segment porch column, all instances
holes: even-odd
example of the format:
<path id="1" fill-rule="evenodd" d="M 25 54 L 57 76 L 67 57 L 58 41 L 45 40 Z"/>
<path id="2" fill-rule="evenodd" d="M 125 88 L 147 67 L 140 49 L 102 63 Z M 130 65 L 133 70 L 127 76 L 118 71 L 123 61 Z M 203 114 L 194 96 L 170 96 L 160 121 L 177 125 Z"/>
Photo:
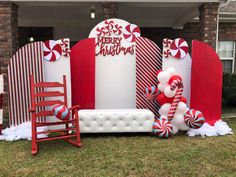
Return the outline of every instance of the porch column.
<path id="1" fill-rule="evenodd" d="M 112 18 L 117 18 L 118 16 L 118 2 L 104 2 L 102 3 L 103 9 L 103 15 L 105 19 Z"/>
<path id="2" fill-rule="evenodd" d="M 199 7 L 199 11 L 200 27 L 200 37 L 203 42 L 207 43 L 213 47 L 215 50 L 216 48 L 217 39 L 218 33 L 218 22 L 219 14 L 218 16 L 219 3 L 205 3 Z"/>
<path id="3" fill-rule="evenodd" d="M 4 75 L 4 90 L 5 92 L 3 96 L 3 114 L 4 120 L 8 120 L 8 89 L 7 70 L 8 64 L 10 60 L 11 57 L 17 49 L 18 47 L 18 7 L 15 3 L 7 1 L 1 1 L 0 4 L 0 70 Z"/>

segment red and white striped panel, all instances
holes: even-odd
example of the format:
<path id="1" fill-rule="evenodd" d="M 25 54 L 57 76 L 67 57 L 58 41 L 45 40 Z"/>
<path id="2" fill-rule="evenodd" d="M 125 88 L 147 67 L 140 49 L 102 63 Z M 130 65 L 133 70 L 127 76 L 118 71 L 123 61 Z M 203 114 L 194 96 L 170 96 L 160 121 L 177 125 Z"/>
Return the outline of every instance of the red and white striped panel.
<path id="1" fill-rule="evenodd" d="M 158 113 L 160 106 L 156 101 L 156 100 L 152 101 L 148 101 L 144 95 L 144 89 L 148 86 L 153 86 L 153 85 L 157 86 L 158 82 L 157 84 L 156 72 L 162 68 L 162 54 L 160 48 L 152 41 L 146 38 L 140 37 L 139 36 L 136 40 L 136 107 L 139 109 L 148 109 L 152 111 L 155 115 L 155 119 L 159 117 L 159 113 Z"/>
<path id="2" fill-rule="evenodd" d="M 26 45 L 19 49 L 13 56 L 10 61 L 8 68 L 9 95 L 9 118 L 11 126 L 15 126 L 27 121 L 30 121 L 30 117 L 29 108 L 31 107 L 30 92 L 30 75 L 33 74 L 35 78 L 35 82 L 43 82 L 43 69 L 42 65 L 43 53 L 42 46 L 43 48 L 43 42 L 35 42 Z"/>

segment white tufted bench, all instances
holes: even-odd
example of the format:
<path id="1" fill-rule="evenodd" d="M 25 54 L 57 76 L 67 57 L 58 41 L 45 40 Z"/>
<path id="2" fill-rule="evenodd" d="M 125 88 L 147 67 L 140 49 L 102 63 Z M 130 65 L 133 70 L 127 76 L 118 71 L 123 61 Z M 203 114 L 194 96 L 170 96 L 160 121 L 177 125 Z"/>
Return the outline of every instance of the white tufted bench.
<path id="1" fill-rule="evenodd" d="M 151 132 L 152 130 L 152 126 L 154 119 L 154 115 L 150 110 L 142 109 L 100 109 L 96 110 L 80 110 L 79 112 L 80 126 L 81 133 L 94 133 L 101 132 L 99 133 L 112 132 Z"/>

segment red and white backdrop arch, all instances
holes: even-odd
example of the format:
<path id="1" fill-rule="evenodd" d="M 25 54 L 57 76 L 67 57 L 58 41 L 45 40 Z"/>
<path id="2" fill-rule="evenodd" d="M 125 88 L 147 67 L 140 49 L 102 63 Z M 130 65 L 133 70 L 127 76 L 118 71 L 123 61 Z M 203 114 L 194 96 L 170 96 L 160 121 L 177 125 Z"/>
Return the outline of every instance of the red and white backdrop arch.
<path id="1" fill-rule="evenodd" d="M 119 109 L 141 109 L 145 108 L 149 109 L 154 113 L 156 118 L 160 117 L 159 112 L 160 104 L 154 98 L 151 102 L 145 99 L 145 89 L 154 86 L 158 89 L 158 83 L 156 71 L 163 69 L 174 68 L 177 74 L 182 77 L 184 86 L 183 95 L 186 99 L 187 105 L 199 109 L 204 113 L 206 122 L 213 126 L 217 121 L 221 119 L 221 100 L 222 78 L 222 68 L 218 57 L 214 51 L 208 46 L 198 41 L 193 41 L 192 48 L 192 57 L 188 52 L 188 47 L 186 43 L 183 39 L 167 39 L 163 40 L 163 52 L 152 40 L 141 37 L 139 26 L 120 19 L 108 19 L 95 26 L 90 33 L 88 39 L 81 40 L 70 50 L 69 39 L 65 39 L 31 43 L 18 50 L 11 59 L 8 69 L 9 87 L 10 125 L 14 126 L 26 121 L 30 121 L 30 116 L 28 110 L 30 103 L 30 94 L 29 77 L 32 73 L 37 81 L 61 81 L 63 75 L 67 76 L 68 89 L 68 104 L 80 104 L 84 110 L 89 108 L 96 109 L 110 109 L 114 108 Z"/>

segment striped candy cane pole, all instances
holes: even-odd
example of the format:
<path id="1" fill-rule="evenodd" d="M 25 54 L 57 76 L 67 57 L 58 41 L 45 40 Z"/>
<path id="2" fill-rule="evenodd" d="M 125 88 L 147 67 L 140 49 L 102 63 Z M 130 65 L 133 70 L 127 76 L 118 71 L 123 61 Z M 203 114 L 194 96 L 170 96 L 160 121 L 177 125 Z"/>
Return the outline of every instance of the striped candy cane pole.
<path id="1" fill-rule="evenodd" d="M 170 122 L 172 120 L 175 114 L 178 104 L 180 101 L 183 91 L 183 84 L 182 80 L 178 79 L 175 80 L 174 79 L 170 86 L 170 88 L 172 91 L 176 89 L 174 88 L 177 88 L 178 86 L 178 88 L 172 103 L 171 106 L 171 107 L 168 113 L 168 116 L 167 116 Z"/>

